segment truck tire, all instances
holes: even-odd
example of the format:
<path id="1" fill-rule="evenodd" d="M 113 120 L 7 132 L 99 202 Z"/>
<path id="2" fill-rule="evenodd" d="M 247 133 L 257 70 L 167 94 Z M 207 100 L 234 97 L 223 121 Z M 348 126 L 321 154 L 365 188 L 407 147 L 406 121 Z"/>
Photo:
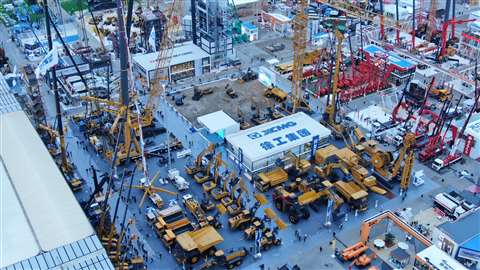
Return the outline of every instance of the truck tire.
<path id="1" fill-rule="evenodd" d="M 299 219 L 296 215 L 292 214 L 290 214 L 289 217 L 289 221 L 293 224 L 297 224 L 299 220 Z"/>
<path id="2" fill-rule="evenodd" d="M 282 204 L 280 200 L 276 200 L 275 203 L 275 207 L 278 209 L 276 210 L 282 211 Z"/>
<path id="3" fill-rule="evenodd" d="M 303 217 L 305 219 L 309 219 L 310 215 L 310 213 L 307 209 L 305 212 L 304 210 Z"/>
<path id="4" fill-rule="evenodd" d="M 197 263 L 198 261 L 198 257 L 196 256 L 194 256 L 190 258 L 190 263 L 193 264 Z"/>

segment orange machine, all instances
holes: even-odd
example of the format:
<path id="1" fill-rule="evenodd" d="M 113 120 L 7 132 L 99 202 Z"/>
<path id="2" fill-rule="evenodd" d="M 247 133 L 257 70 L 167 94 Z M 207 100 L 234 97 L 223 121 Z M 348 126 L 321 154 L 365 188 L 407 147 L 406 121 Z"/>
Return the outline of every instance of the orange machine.
<path id="1" fill-rule="evenodd" d="M 396 215 L 391 211 L 385 211 L 378 214 L 364 221 L 361 226 L 360 233 L 360 241 L 365 244 L 368 242 L 370 233 L 372 227 L 377 224 L 386 219 L 388 219 L 395 223 L 399 227 L 419 241 L 427 247 L 432 245 L 432 242 L 427 238 Z"/>
<path id="2" fill-rule="evenodd" d="M 353 259 L 356 258 L 362 254 L 367 250 L 368 250 L 368 246 L 364 243 L 363 242 L 359 242 L 355 244 L 342 250 L 341 254 L 340 255 L 343 260 L 348 261 Z"/>

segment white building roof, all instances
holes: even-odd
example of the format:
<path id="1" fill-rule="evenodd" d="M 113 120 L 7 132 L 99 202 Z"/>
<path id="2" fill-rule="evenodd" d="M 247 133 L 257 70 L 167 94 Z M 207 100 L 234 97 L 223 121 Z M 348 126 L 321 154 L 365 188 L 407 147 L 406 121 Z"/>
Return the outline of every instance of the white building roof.
<path id="1" fill-rule="evenodd" d="M 288 116 L 233 134 L 226 136 L 227 141 L 236 149 L 240 148 L 244 156 L 250 160 L 255 161 L 287 151 L 295 147 L 312 141 L 314 136 L 318 135 L 320 139 L 330 136 L 331 131 L 312 118 L 302 112 Z"/>
<path id="2" fill-rule="evenodd" d="M 1 185 L 1 237 L 3 246 L 9 248 L 0 248 L 0 267 L 5 267 L 36 255 L 46 254 L 55 249 L 95 235 L 94 231 L 48 151 L 23 111 L 0 114 L 0 138 L 0 157 L 2 163 L 0 167 Z M 77 254 L 77 256 L 86 254 L 86 252 Z M 35 269 L 47 269 L 41 267 Z M 60 265 L 56 263 L 50 265 Z"/>
<path id="3" fill-rule="evenodd" d="M 172 57 L 170 61 L 170 65 L 174 65 L 194 60 L 210 57 L 210 55 L 197 46 L 191 42 L 185 42 L 174 47 L 172 54 Z M 159 52 L 151 52 L 153 53 L 142 54 L 138 54 L 133 56 L 133 61 L 143 68 L 147 72 L 151 71 L 156 69 L 157 63 L 157 59 Z"/>
<path id="4" fill-rule="evenodd" d="M 274 18 L 278 21 L 282 23 L 287 23 L 291 21 L 292 19 L 287 17 L 287 16 L 284 15 L 279 13 L 266 13 L 270 16 Z"/>
<path id="5" fill-rule="evenodd" d="M 223 130 L 231 128 L 233 126 L 238 126 L 239 128 L 239 123 L 232 119 L 229 115 L 222 111 L 219 111 L 204 115 L 197 118 L 197 121 L 208 129 L 210 133 L 214 133 Z"/>
<path id="6" fill-rule="evenodd" d="M 464 133 L 472 135 L 476 140 L 480 139 L 480 117 L 474 117 L 475 115 L 472 116 L 472 121 L 469 123 L 468 124 Z M 473 119 L 476 118 L 478 119 Z"/>
<path id="7" fill-rule="evenodd" d="M 255 3 L 259 1 L 260 0 L 229 0 L 229 3 L 233 2 L 236 5 L 234 6 L 239 6 L 249 4 Z"/>
<path id="8" fill-rule="evenodd" d="M 449 270 L 453 269 L 458 270 L 467 270 L 467 268 L 450 256 L 445 252 L 433 244 L 432 246 L 428 247 L 416 255 L 426 262 L 426 258 L 428 258 L 428 262 L 436 269 L 443 270 Z"/>

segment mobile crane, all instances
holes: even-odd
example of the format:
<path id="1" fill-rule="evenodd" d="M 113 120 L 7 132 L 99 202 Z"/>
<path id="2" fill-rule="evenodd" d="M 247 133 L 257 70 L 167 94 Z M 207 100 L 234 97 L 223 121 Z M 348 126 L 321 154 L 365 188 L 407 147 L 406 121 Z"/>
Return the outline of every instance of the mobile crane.
<path id="1" fill-rule="evenodd" d="M 147 196 L 149 196 L 151 200 L 155 203 L 158 208 L 160 208 L 163 206 L 163 202 L 159 196 L 156 192 L 162 192 L 166 193 L 170 195 L 176 195 L 177 193 L 158 187 L 154 186 L 154 182 L 158 179 L 160 175 L 160 171 L 158 171 L 152 178 L 149 182 L 142 185 L 132 185 L 131 188 L 134 188 L 139 189 L 144 191 L 144 193 L 139 203 L 139 207 L 141 208 L 142 207 Z"/>
<path id="2" fill-rule="evenodd" d="M 196 219 L 200 227 L 204 227 L 208 225 L 210 225 L 216 228 L 221 228 L 221 224 L 217 219 L 217 218 L 213 216 L 207 215 L 201 207 L 199 202 L 193 198 L 192 194 L 187 194 L 183 196 L 183 203 L 185 207 L 189 210 Z"/>
<path id="3" fill-rule="evenodd" d="M 444 158 L 443 159 L 439 158 L 435 159 L 431 166 L 435 171 L 439 171 L 463 159 L 463 155 L 461 152 L 457 152 L 458 147 L 459 143 L 463 136 L 467 126 L 473 113 L 476 109 L 477 108 L 480 97 L 480 96 L 477 97 L 475 97 L 475 100 L 474 104 L 470 110 L 470 111 L 454 144 L 448 155 Z M 475 86 L 477 86 L 477 79 L 475 82 Z"/>
<path id="4" fill-rule="evenodd" d="M 327 101 L 327 105 L 324 112 L 322 119 L 322 123 L 329 127 L 333 133 L 336 138 L 343 138 L 343 134 L 345 133 L 345 127 L 337 122 L 336 116 L 337 108 L 337 97 L 338 85 L 340 73 L 340 64 L 342 48 L 342 44 L 344 36 L 339 29 L 335 29 L 335 34 L 337 41 L 336 47 L 335 66 L 335 70 L 333 76 L 333 84 L 331 94 Z"/>
<path id="5" fill-rule="evenodd" d="M 450 100 L 446 100 L 443 105 L 439 114 L 439 119 L 436 123 L 429 138 L 427 143 L 419 153 L 417 158 L 422 162 L 426 162 L 436 157 L 442 153 L 444 149 L 444 136 L 442 136 L 442 132 L 445 125 L 447 119 L 446 114 L 450 108 L 451 102 Z M 449 122 L 445 134 L 447 133 L 450 126 Z"/>

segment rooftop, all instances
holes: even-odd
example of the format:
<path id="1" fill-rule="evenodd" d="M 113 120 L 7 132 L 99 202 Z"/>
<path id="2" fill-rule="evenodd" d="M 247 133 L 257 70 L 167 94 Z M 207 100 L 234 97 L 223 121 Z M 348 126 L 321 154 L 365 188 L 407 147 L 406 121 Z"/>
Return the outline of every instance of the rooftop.
<path id="1" fill-rule="evenodd" d="M 416 67 L 415 63 L 409 60 L 403 58 L 393 52 L 384 50 L 384 49 L 374 44 L 371 44 L 365 47 L 364 46 L 364 51 L 368 53 L 373 55 L 377 53 L 383 53 L 383 54 L 387 53 L 388 55 L 388 59 L 390 63 L 400 68 L 400 69 L 407 70 L 414 68 Z"/>
<path id="2" fill-rule="evenodd" d="M 439 248 L 434 245 L 426 248 L 417 254 L 417 257 L 421 258 L 422 260 L 427 261 L 428 259 L 429 264 L 439 270 L 449 270 L 453 269 L 458 270 L 468 270 L 464 266 L 450 256 Z"/>
<path id="3" fill-rule="evenodd" d="M 480 226 L 478 226 L 480 218 L 480 210 L 477 210 L 464 217 L 453 222 L 447 222 L 437 227 L 441 230 L 441 231 L 448 235 L 453 240 L 459 244 L 462 244 L 476 236 L 480 235 Z"/>
<path id="4" fill-rule="evenodd" d="M 233 126 L 238 126 L 240 125 L 227 114 L 222 110 L 223 111 L 219 111 L 204 115 L 197 118 L 197 121 L 202 124 L 208 129 L 210 133 L 213 133 L 218 132 L 226 128 L 229 128 Z"/>
<path id="5" fill-rule="evenodd" d="M 110 262 L 94 231 L 57 166 L 24 112 L 19 110 L 0 114 L 1 136 L 0 148 L 1 210 L 2 245 L 9 248 L 0 248 L 0 268 L 15 269 L 35 269 L 66 268 L 84 269 L 90 266 L 94 269 L 112 269 Z M 102 267 L 94 267 L 98 262 Z M 1 103 L 2 111 L 5 106 Z"/>
<path id="6" fill-rule="evenodd" d="M 240 148 L 244 156 L 253 161 L 278 154 L 291 149 L 296 146 L 311 142 L 314 136 L 318 135 L 321 139 L 330 136 L 331 131 L 309 116 L 301 112 L 260 125 L 226 136 L 227 140 L 236 149 Z"/>
<path id="7" fill-rule="evenodd" d="M 211 56 L 199 47 L 193 44 L 193 42 L 185 42 L 174 47 L 171 60 L 170 61 L 170 65 L 174 65 L 194 60 L 209 57 Z M 138 54 L 133 56 L 133 62 L 139 65 L 147 71 L 151 71 L 156 69 L 157 59 L 159 52 L 151 52 L 153 53 L 142 54 Z"/>
<path id="8" fill-rule="evenodd" d="M 248 21 L 246 22 L 242 22 L 242 26 L 249 30 L 256 30 L 257 28 L 257 26 L 252 23 Z"/>
<path id="9" fill-rule="evenodd" d="M 0 115 L 0 121 L 2 126 L 0 155 L 2 163 L 0 169 L 2 177 L 2 204 L 10 206 L 2 208 L 2 226 L 5 232 L 2 236 L 3 240 L 9 248 L 3 250 L 2 267 L 33 256 L 93 235 L 94 231 L 48 151 L 23 111 L 18 111 Z"/>

